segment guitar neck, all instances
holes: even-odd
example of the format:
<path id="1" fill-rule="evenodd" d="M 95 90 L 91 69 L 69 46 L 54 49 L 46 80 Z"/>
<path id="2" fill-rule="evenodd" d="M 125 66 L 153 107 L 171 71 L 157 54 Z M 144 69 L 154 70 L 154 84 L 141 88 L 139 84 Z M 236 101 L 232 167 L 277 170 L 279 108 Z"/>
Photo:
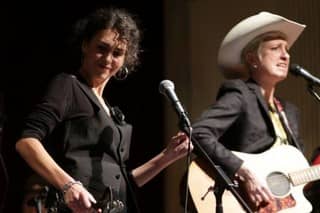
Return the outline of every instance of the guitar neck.
<path id="1" fill-rule="evenodd" d="M 316 165 L 318 166 L 313 166 L 309 168 L 302 170 L 290 173 L 289 172 L 289 177 L 293 185 L 295 186 L 306 183 L 314 181 L 320 179 L 320 165 Z"/>

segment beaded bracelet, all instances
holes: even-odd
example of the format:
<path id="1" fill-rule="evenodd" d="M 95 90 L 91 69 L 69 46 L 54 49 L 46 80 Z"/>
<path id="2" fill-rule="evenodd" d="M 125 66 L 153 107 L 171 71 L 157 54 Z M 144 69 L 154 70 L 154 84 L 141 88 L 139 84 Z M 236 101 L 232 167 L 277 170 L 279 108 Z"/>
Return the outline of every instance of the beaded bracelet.
<path id="1" fill-rule="evenodd" d="M 62 190 L 63 194 L 64 194 L 75 184 L 77 184 L 83 186 L 83 184 L 79 181 L 69 181 L 69 182 L 63 185 Z"/>

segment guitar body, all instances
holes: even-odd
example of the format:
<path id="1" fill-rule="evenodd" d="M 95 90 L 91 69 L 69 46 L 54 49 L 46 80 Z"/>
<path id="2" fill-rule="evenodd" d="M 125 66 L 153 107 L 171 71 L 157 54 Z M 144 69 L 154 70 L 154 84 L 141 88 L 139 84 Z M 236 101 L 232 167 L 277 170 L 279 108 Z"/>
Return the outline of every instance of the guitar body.
<path id="1" fill-rule="evenodd" d="M 270 204 L 265 208 L 257 210 L 261 213 L 267 212 L 296 213 L 312 212 L 312 207 L 308 200 L 304 197 L 303 188 L 305 184 L 301 184 L 297 186 L 293 186 L 288 178 L 288 174 L 299 170 L 303 170 L 309 168 L 308 162 L 300 151 L 294 147 L 289 145 L 281 145 L 260 154 L 249 154 L 237 152 L 232 152 L 240 158 L 244 160 L 248 166 L 260 180 L 265 180 L 270 190 L 276 199 L 272 204 Z M 193 161 L 190 165 L 189 171 L 188 184 L 192 199 L 199 213 L 210 213 L 215 212 L 216 202 L 212 188 L 215 184 L 214 179 L 214 174 L 199 161 Z M 231 192 L 226 189 L 223 194 L 222 201 L 223 209 L 225 213 L 241 212 L 245 212 Z"/>

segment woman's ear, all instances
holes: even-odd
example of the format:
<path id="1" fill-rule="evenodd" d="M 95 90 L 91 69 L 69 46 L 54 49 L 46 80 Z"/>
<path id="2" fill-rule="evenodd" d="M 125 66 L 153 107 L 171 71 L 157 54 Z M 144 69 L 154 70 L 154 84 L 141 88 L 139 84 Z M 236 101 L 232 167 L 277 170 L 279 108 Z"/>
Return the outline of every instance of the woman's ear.
<path id="1" fill-rule="evenodd" d="M 246 52 L 245 58 L 246 64 L 250 66 L 251 67 L 257 67 L 258 65 L 258 58 L 256 54 L 257 53 L 252 52 L 248 52 L 247 54 Z"/>

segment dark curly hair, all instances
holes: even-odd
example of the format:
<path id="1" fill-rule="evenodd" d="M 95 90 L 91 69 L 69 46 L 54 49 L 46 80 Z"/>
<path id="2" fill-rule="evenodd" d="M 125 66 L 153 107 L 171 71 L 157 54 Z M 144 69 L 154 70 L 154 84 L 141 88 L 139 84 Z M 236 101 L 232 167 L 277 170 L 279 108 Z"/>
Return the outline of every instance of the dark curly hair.
<path id="1" fill-rule="evenodd" d="M 74 45 L 78 54 L 81 54 L 81 46 L 83 41 L 90 41 L 94 36 L 97 32 L 105 29 L 109 29 L 116 30 L 119 34 L 121 40 L 127 40 L 127 50 L 124 64 L 131 72 L 139 63 L 140 43 L 141 37 L 141 33 L 138 27 L 136 22 L 133 17 L 130 13 L 123 9 L 114 8 L 110 7 L 111 8 L 102 8 L 98 9 L 83 19 L 78 21 L 75 25 L 73 30 L 74 36 L 72 40 L 71 39 L 71 44 Z"/>

